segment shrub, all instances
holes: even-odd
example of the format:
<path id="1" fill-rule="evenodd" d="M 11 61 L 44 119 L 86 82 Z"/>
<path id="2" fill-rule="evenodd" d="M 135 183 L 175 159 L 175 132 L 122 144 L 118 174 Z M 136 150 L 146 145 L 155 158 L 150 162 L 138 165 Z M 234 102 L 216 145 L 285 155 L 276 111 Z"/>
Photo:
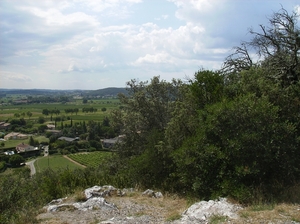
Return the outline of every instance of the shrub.
<path id="1" fill-rule="evenodd" d="M 0 172 L 1 172 L 5 171 L 6 167 L 6 162 L 4 161 L 0 161 Z"/>
<path id="2" fill-rule="evenodd" d="M 43 124 L 45 122 L 45 118 L 41 116 L 38 118 L 38 123 Z"/>
<path id="3" fill-rule="evenodd" d="M 15 155 L 10 156 L 9 163 L 14 167 L 20 166 L 20 164 L 25 162 L 24 156 L 23 158 L 22 156 L 18 154 L 13 154 Z"/>
<path id="4" fill-rule="evenodd" d="M 279 109 L 271 104 L 266 97 L 258 98 L 252 95 L 248 95 L 237 98 L 232 102 L 224 101 L 207 107 L 200 113 L 201 121 L 196 135 L 186 140 L 181 148 L 174 153 L 173 157 L 177 164 L 178 169 L 174 174 L 179 179 L 181 184 L 185 187 L 192 186 L 193 192 L 198 196 L 206 198 L 231 195 L 243 202 L 248 202 L 253 199 L 255 191 L 260 190 L 266 197 L 276 195 L 285 188 L 295 183 L 295 180 L 299 179 L 299 173 L 296 171 L 300 169 L 299 155 L 297 135 L 295 126 L 290 122 L 280 119 L 279 115 Z"/>

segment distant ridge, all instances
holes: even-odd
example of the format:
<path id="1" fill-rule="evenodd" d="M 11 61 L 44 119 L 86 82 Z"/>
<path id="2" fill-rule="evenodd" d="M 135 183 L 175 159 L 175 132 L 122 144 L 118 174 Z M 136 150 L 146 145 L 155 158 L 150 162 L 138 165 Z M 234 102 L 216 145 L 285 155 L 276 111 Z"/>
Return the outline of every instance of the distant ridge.
<path id="1" fill-rule="evenodd" d="M 126 88 L 110 87 L 107 88 L 95 90 L 65 90 L 45 89 L 8 89 L 0 88 L 0 96 L 5 96 L 6 94 L 10 94 L 31 95 L 50 95 L 48 94 L 55 95 L 63 95 L 68 94 L 86 96 L 116 96 L 120 93 L 124 93 L 125 94 L 127 93 Z"/>
<path id="2" fill-rule="evenodd" d="M 83 95 L 96 96 L 116 96 L 120 93 L 127 94 L 126 88 L 110 87 L 102 89 L 95 90 L 89 91 L 88 90 L 85 94 L 84 92 Z"/>
<path id="3" fill-rule="evenodd" d="M 0 89 L 0 93 L 3 94 L 13 94 L 30 95 L 46 95 L 51 93 L 52 94 L 62 94 L 66 92 L 73 92 L 78 90 L 61 90 L 43 89 L 2 89 L 4 88 Z"/>

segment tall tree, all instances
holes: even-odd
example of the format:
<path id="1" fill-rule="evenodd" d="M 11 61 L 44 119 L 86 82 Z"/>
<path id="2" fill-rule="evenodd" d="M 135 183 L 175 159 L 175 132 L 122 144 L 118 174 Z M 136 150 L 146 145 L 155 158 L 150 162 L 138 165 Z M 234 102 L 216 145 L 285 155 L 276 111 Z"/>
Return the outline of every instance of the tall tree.
<path id="1" fill-rule="evenodd" d="M 48 116 L 50 112 L 49 111 L 48 109 L 43 109 L 42 114 L 45 114 L 43 115 Z"/>
<path id="2" fill-rule="evenodd" d="M 29 145 L 34 146 L 35 142 L 32 136 L 30 136 L 29 141 Z"/>
<path id="3" fill-rule="evenodd" d="M 250 30 L 250 34 L 252 35 L 252 39 L 248 42 L 243 42 L 241 47 L 235 47 L 235 52 L 227 57 L 223 65 L 222 71 L 228 75 L 241 72 L 243 70 L 248 70 L 253 67 L 259 65 L 265 69 L 266 75 L 280 82 L 284 86 L 288 86 L 299 81 L 300 71 L 299 55 L 300 45 L 300 30 L 297 24 L 299 16 L 296 12 L 288 13 L 285 9 L 281 8 L 278 12 L 274 13 L 269 19 L 269 26 L 260 25 L 260 31 L 254 31 L 253 27 Z M 259 59 L 256 63 L 250 55 L 256 51 L 256 55 Z"/>
<path id="4" fill-rule="evenodd" d="M 127 83 L 127 87 L 128 95 L 122 94 L 119 95 L 119 99 L 124 106 L 122 110 L 117 110 L 112 113 L 112 124 L 115 128 L 119 128 L 120 134 L 124 134 L 126 137 L 124 141 L 129 151 L 134 154 L 141 154 L 144 150 L 144 146 L 147 141 L 146 138 L 147 134 L 155 130 L 162 133 L 170 120 L 172 111 L 174 107 L 174 102 L 177 96 L 177 86 L 179 82 L 175 80 L 171 83 L 161 80 L 160 77 L 153 77 L 150 82 L 139 82 L 136 80 L 132 80 Z"/>
<path id="5" fill-rule="evenodd" d="M 268 73 L 281 81 L 283 85 L 288 85 L 295 82 L 299 81 L 300 71 L 299 55 L 300 45 L 300 30 L 297 24 L 299 16 L 296 12 L 290 14 L 286 10 L 282 8 L 279 12 L 274 13 L 273 15 L 269 20 L 270 26 L 266 27 L 260 24 L 261 32 L 257 32 L 252 29 L 250 31 L 251 34 L 254 35 L 253 39 L 248 44 L 253 47 L 257 50 L 258 55 L 263 57 L 264 61 L 263 64 L 267 70 L 272 72 Z"/>
<path id="6" fill-rule="evenodd" d="M 172 112 L 172 117 L 166 128 L 165 134 L 166 136 L 166 140 L 171 148 L 176 149 L 181 146 L 182 142 L 188 137 L 195 134 L 195 131 L 199 124 L 198 110 L 203 108 L 208 105 L 220 101 L 223 97 L 224 87 L 224 83 L 223 76 L 216 72 L 211 71 L 207 70 L 200 70 L 194 74 L 194 78 L 189 80 L 189 85 L 182 85 L 180 89 L 180 97 L 176 100 L 174 109 Z"/>
<path id="7" fill-rule="evenodd" d="M 28 113 L 26 113 L 29 118 L 30 120 L 30 118 L 32 115 L 33 114 L 29 111 L 26 112 Z"/>

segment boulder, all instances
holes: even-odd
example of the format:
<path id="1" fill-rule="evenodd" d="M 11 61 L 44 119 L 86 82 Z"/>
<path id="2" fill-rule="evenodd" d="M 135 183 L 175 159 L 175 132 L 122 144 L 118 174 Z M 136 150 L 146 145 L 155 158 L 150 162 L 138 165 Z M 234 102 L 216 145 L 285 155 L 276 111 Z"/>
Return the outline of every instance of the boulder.
<path id="1" fill-rule="evenodd" d="M 85 211 L 93 209 L 99 209 L 105 207 L 109 208 L 116 209 L 116 206 L 113 204 L 109 204 L 111 203 L 106 202 L 105 198 L 101 197 L 94 197 L 89 199 L 85 202 L 81 202 L 71 204 L 77 209 L 83 211 Z"/>
<path id="2" fill-rule="evenodd" d="M 110 196 L 112 193 L 117 191 L 117 189 L 112 186 L 108 185 L 104 185 L 106 186 L 94 186 L 85 190 L 84 193 L 87 200 L 85 202 L 67 203 L 63 203 L 67 198 L 53 200 L 44 208 L 49 212 L 54 212 L 59 210 L 63 208 L 68 209 L 75 209 L 83 211 L 94 209 L 107 208 L 116 209 L 116 205 L 108 203 L 105 199 L 106 196 Z"/>
<path id="3" fill-rule="evenodd" d="M 181 217 L 180 223 L 206 223 L 208 222 L 210 217 L 215 215 L 228 217 L 228 218 L 232 219 L 236 219 L 238 218 L 237 211 L 243 208 L 241 206 L 229 203 L 226 198 L 220 198 L 216 200 L 203 201 L 196 203 L 191 206 L 182 214 L 182 219 Z"/>
<path id="4" fill-rule="evenodd" d="M 94 186 L 90 188 L 85 189 L 84 193 L 85 193 L 86 198 L 88 199 L 92 197 L 105 197 L 113 195 L 111 194 L 116 194 L 117 190 L 117 189 L 110 185 L 106 185 L 102 186 Z"/>
<path id="5" fill-rule="evenodd" d="M 145 196 L 157 198 L 162 198 L 163 196 L 164 195 L 160 192 L 154 192 L 153 190 L 149 189 L 148 189 L 141 194 L 144 196 Z"/>

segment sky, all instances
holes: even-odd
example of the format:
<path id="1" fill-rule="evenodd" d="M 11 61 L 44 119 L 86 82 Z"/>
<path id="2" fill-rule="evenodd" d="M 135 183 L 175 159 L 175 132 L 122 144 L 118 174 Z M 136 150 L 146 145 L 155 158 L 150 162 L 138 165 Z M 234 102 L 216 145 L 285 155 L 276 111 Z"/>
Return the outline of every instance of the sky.
<path id="1" fill-rule="evenodd" d="M 170 81 L 174 78 L 184 80 L 188 77 L 192 78 L 199 69 L 219 70 L 225 58 L 233 52 L 233 46 L 240 46 L 241 42 L 250 40 L 249 27 L 259 32 L 259 24 L 268 25 L 268 18 L 282 7 L 289 12 L 296 11 L 300 14 L 300 0 L 146 0 L 0 0 L 0 88 L 41 89 L 72 89 L 93 90 L 111 87 L 126 87 L 126 82 L 135 79 L 142 81 L 150 80 L 154 76 L 159 76 L 163 80 Z"/>

